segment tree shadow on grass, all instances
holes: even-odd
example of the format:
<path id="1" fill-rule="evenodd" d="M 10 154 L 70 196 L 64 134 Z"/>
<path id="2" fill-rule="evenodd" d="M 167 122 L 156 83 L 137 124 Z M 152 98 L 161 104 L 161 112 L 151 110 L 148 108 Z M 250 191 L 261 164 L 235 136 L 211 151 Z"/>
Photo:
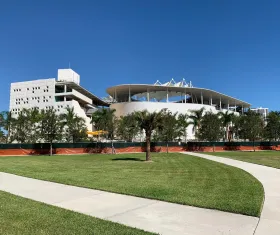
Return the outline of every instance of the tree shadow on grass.
<path id="1" fill-rule="evenodd" d="M 111 160 L 114 161 L 140 161 L 138 162 L 142 161 L 140 162 L 144 161 L 146 161 L 139 158 L 115 158 Z"/>

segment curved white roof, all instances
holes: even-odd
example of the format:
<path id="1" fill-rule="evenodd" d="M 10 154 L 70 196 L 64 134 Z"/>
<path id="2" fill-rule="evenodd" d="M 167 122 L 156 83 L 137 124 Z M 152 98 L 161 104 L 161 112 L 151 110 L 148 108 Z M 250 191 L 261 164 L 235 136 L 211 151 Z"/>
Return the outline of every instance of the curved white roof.
<path id="1" fill-rule="evenodd" d="M 117 98 L 117 100 L 124 100 L 129 97 L 140 95 L 140 96 L 149 92 L 150 99 L 153 98 L 158 100 L 158 101 L 165 98 L 168 91 L 169 97 L 176 96 L 184 95 L 186 94 L 199 102 L 201 102 L 201 96 L 203 96 L 203 101 L 209 101 L 212 97 L 212 104 L 219 104 L 220 102 L 225 105 L 236 106 L 242 106 L 245 108 L 249 108 L 250 104 L 246 102 L 232 97 L 209 89 L 193 87 L 191 86 L 173 86 L 169 84 L 163 84 L 163 85 L 156 83 L 155 85 L 145 84 L 124 84 L 111 87 L 107 88 L 107 93 L 111 96 Z"/>

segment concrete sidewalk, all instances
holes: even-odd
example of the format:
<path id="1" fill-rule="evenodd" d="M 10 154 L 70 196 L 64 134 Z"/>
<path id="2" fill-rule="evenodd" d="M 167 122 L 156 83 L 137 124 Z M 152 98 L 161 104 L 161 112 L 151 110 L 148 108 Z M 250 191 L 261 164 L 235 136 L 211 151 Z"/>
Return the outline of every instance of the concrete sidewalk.
<path id="1" fill-rule="evenodd" d="M 0 190 L 31 199 L 85 214 L 130 226 L 157 233 L 174 235 L 177 234 L 200 235 L 222 235 L 251 235 L 253 234 L 259 220 L 258 218 L 212 210 L 181 205 L 159 201 L 112 193 L 96 190 L 82 188 L 28 178 L 0 172 Z"/>
<path id="2" fill-rule="evenodd" d="M 213 156 L 199 153 L 189 152 L 183 154 L 187 154 L 203 158 L 222 163 L 240 168 L 248 172 L 258 179 L 263 185 L 265 193 L 265 199 L 261 216 L 260 221 L 258 225 L 256 230 L 255 235 L 280 235 L 280 170 L 273 168 L 259 165 L 240 161 L 227 158 Z"/>

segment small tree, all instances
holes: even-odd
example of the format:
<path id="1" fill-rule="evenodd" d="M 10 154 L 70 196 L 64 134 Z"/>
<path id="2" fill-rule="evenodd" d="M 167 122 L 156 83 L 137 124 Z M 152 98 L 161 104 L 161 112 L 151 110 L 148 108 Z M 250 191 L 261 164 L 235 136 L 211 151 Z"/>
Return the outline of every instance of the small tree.
<path id="1" fill-rule="evenodd" d="M 190 124 L 194 125 L 193 126 L 193 133 L 194 131 L 196 138 L 197 136 L 197 132 L 199 131 L 204 112 L 204 110 L 206 109 L 202 108 L 198 110 L 193 110 L 191 111 L 191 115 L 189 117 L 191 120 Z"/>
<path id="2" fill-rule="evenodd" d="M 253 148 L 255 152 L 255 142 L 256 140 L 261 138 L 263 133 L 264 127 L 264 122 L 260 114 L 254 112 L 249 110 L 248 112 L 241 116 L 240 121 L 240 136 L 245 139 L 250 139 L 248 140 L 253 141 Z"/>
<path id="3" fill-rule="evenodd" d="M 3 138 L 5 138 L 5 142 L 8 143 L 10 140 L 11 130 L 14 122 L 14 118 L 12 118 L 12 113 L 8 111 L 4 111 L 0 113 L 0 125 L 1 131 L 2 131 L 4 135 Z"/>
<path id="4" fill-rule="evenodd" d="M 154 112 L 150 113 L 146 110 L 142 110 L 144 111 L 138 111 L 133 113 L 134 116 L 135 114 L 135 118 L 140 129 L 145 131 L 146 139 L 146 161 L 151 161 L 150 150 L 151 138 L 152 132 L 158 128 L 160 126 L 162 126 L 163 120 L 163 114 L 164 110 L 162 110 L 158 112 Z"/>
<path id="5" fill-rule="evenodd" d="M 74 108 L 73 107 L 71 108 L 67 107 L 69 108 L 66 108 L 66 112 L 60 115 L 60 119 L 62 120 L 64 127 L 64 134 L 63 134 L 65 138 L 68 142 L 73 142 L 73 143 L 80 140 L 81 139 L 85 138 L 87 136 L 86 131 L 86 126 L 85 121 L 82 117 L 76 116 L 78 115 L 74 112 Z"/>
<path id="6" fill-rule="evenodd" d="M 36 143 L 40 137 L 40 129 L 39 124 L 42 117 L 40 114 L 40 111 L 36 108 L 32 109 L 26 109 L 25 111 L 26 119 L 26 123 L 29 128 L 28 132 L 27 133 L 27 142 L 32 143 Z"/>
<path id="7" fill-rule="evenodd" d="M 177 118 L 177 113 L 174 113 L 174 114 L 170 111 L 169 110 L 165 110 L 163 113 L 163 117 L 162 124 L 158 127 L 160 136 L 160 140 L 161 139 L 166 142 L 167 152 L 168 154 L 169 150 L 169 147 L 168 142 L 175 140 L 178 137 L 182 136 L 182 134 L 180 131 L 179 125 Z"/>
<path id="8" fill-rule="evenodd" d="M 199 130 L 198 135 L 199 140 L 203 140 L 210 141 L 210 142 L 219 141 L 223 136 L 223 128 L 222 121 L 217 114 L 216 114 L 209 112 L 203 116 L 203 117 L 201 121 L 201 125 Z M 215 150 L 215 146 L 213 143 L 213 153 Z"/>
<path id="9" fill-rule="evenodd" d="M 280 113 L 276 111 L 272 111 L 268 114 L 267 121 L 267 125 L 265 126 L 264 135 L 265 138 L 271 141 L 272 140 L 276 141 L 279 139 L 280 135 Z"/>
<path id="10" fill-rule="evenodd" d="M 113 153 L 114 153 L 114 149 L 113 142 L 115 135 L 115 134 L 117 127 L 117 120 L 115 114 L 116 109 L 103 108 L 98 110 L 92 114 L 92 118 L 91 122 L 94 126 L 96 130 L 102 130 L 107 132 L 107 138 L 111 140 L 112 152 Z"/>
<path id="11" fill-rule="evenodd" d="M 54 109 L 50 109 L 46 110 L 42 110 L 41 113 L 41 120 L 39 124 L 41 136 L 41 138 L 45 140 L 45 142 L 51 143 L 50 144 L 50 155 L 52 155 L 52 150 L 53 142 L 55 141 L 59 141 L 62 139 L 63 123 L 59 115 L 57 115 Z"/>
<path id="12" fill-rule="evenodd" d="M 125 116 L 121 116 L 119 120 L 117 122 L 117 135 L 124 140 L 131 142 L 135 136 L 139 133 L 140 129 L 135 118 L 135 115 L 131 114 L 129 114 Z"/>
<path id="13" fill-rule="evenodd" d="M 234 113 L 229 111 L 225 111 L 227 112 L 219 112 L 219 114 L 218 114 L 220 117 L 222 121 L 223 126 L 225 129 L 225 134 L 224 139 L 228 141 L 232 140 L 231 139 L 231 137 L 229 133 L 230 129 L 230 126 L 232 123 L 234 115 Z"/>
<path id="14" fill-rule="evenodd" d="M 28 137 L 30 134 L 32 130 L 28 123 L 29 122 L 27 116 L 28 110 L 24 109 L 20 111 L 16 119 L 15 117 L 13 121 L 13 125 L 10 129 L 10 137 L 11 141 L 15 141 L 14 140 L 20 143 L 27 143 L 29 139 Z"/>
<path id="15" fill-rule="evenodd" d="M 185 138 L 185 142 L 187 142 L 187 130 L 188 126 L 192 124 L 188 119 L 189 118 L 187 114 L 179 114 L 177 120 L 178 124 L 179 132 L 183 134 Z"/>

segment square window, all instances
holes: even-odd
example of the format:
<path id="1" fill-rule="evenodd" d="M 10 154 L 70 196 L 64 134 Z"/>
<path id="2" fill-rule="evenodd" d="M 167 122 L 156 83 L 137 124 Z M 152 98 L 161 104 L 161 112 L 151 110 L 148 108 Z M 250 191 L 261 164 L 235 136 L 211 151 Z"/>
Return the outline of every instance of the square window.
<path id="1" fill-rule="evenodd" d="M 29 88 L 26 89 L 29 90 Z"/>

